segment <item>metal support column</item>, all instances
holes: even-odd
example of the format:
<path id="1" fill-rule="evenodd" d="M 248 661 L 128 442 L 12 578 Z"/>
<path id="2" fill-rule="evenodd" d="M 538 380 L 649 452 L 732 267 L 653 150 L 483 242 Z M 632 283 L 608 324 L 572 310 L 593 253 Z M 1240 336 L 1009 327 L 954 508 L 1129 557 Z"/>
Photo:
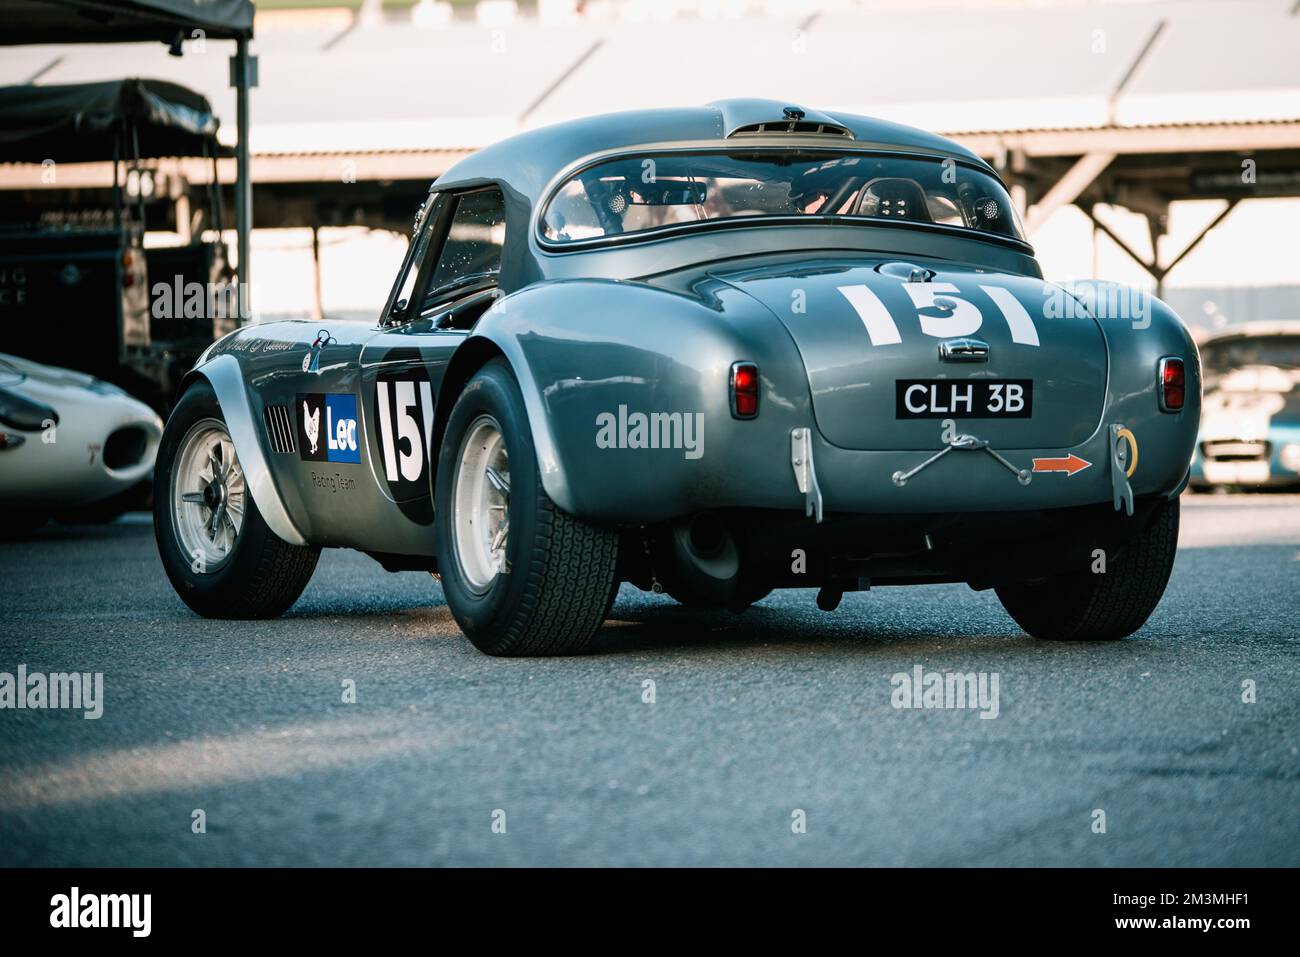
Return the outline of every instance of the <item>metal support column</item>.
<path id="1" fill-rule="evenodd" d="M 251 317 L 250 249 L 253 220 L 252 188 L 250 166 L 249 131 L 249 89 L 256 84 L 256 58 L 249 55 L 247 38 L 238 38 L 236 56 L 231 61 L 231 84 L 236 90 L 237 114 L 237 137 L 236 152 L 237 174 L 234 186 L 237 236 L 238 278 L 241 284 L 241 324 Z"/>
<path id="2" fill-rule="evenodd" d="M 320 255 L 319 226 L 313 225 L 311 229 L 311 245 L 313 269 L 313 320 L 318 323 L 323 321 L 323 302 L 321 286 L 321 270 Z"/>

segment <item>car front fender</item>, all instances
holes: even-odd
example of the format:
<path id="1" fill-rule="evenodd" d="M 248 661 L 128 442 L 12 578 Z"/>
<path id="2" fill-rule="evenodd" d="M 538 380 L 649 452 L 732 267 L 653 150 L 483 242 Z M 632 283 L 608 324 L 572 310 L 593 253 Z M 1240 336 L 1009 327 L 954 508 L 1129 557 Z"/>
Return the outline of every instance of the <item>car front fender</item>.
<path id="1" fill-rule="evenodd" d="M 205 379 L 214 391 L 220 406 L 240 464 L 244 471 L 247 488 L 262 517 L 273 532 L 289 544 L 308 545 L 307 539 L 294 523 L 284 503 L 271 470 L 261 439 L 263 433 L 254 417 L 243 371 L 237 358 L 228 353 L 211 358 L 190 372 L 182 384 L 182 391 L 199 376 Z"/>

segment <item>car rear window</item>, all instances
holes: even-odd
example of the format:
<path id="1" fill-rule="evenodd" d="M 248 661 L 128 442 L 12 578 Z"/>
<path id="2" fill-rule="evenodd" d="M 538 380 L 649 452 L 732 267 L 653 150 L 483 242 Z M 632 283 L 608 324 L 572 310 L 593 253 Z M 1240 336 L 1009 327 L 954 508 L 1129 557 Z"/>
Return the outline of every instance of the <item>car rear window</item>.
<path id="1" fill-rule="evenodd" d="M 955 160 L 832 150 L 773 149 L 718 152 L 670 152 L 619 157 L 588 167 L 561 184 L 550 198 L 541 221 L 544 239 L 559 244 L 651 232 L 692 223 L 766 217 L 827 219 L 908 225 L 952 227 L 1024 241 L 1024 233 L 1009 195 L 996 177 Z"/>

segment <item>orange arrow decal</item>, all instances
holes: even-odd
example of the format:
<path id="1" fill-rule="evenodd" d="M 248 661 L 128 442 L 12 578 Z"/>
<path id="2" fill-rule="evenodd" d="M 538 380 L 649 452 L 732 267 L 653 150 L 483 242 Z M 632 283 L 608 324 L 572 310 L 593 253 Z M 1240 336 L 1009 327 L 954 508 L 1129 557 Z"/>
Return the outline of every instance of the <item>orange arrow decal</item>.
<path id="1" fill-rule="evenodd" d="M 1090 462 L 1071 452 L 1066 458 L 1034 458 L 1032 471 L 1036 473 L 1043 472 L 1064 472 L 1071 476 L 1091 466 Z"/>

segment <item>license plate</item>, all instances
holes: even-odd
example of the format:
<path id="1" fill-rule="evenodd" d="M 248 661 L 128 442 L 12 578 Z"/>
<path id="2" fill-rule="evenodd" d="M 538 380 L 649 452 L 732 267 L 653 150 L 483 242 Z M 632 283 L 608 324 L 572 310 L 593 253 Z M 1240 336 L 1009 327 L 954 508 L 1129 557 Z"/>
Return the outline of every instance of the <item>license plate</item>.
<path id="1" fill-rule="evenodd" d="M 981 379 L 961 380 L 939 379 L 896 379 L 896 419 L 939 418 L 987 419 L 992 418 L 1030 418 L 1032 414 L 1032 379 Z"/>

